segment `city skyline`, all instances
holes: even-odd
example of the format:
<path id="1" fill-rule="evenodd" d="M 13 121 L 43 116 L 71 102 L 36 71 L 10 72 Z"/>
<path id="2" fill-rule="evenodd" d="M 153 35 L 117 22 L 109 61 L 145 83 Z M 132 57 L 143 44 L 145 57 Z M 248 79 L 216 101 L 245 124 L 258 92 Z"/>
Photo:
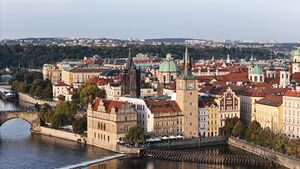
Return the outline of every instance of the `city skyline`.
<path id="1" fill-rule="evenodd" d="M 300 40 L 300 24 L 296 22 L 300 12 L 297 8 L 300 4 L 295 0 L 290 0 L 283 2 L 279 0 L 268 0 L 263 3 L 257 0 L 239 2 L 238 0 L 220 1 L 214 0 L 210 1 L 206 0 L 199 2 L 194 0 L 182 1 L 177 0 L 173 1 L 167 0 L 162 2 L 129 0 L 125 2 L 119 0 L 103 1 L 89 0 L 85 1 L 79 0 L 63 0 L 59 1 L 55 0 L 43 0 L 45 1 L 29 0 L 24 1 L 16 0 L 0 0 L 0 39 L 6 39 L 50 37 L 61 37 L 104 38 L 127 39 L 131 37 L 135 39 L 170 38 L 188 38 L 214 40 L 223 40 L 227 39 L 238 40 L 271 40 L 296 42 Z"/>

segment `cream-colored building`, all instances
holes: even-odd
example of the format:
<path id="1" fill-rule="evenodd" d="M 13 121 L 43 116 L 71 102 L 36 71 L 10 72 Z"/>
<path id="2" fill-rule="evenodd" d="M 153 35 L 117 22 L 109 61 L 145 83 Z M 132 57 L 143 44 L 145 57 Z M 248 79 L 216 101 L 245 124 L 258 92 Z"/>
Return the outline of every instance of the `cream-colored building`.
<path id="1" fill-rule="evenodd" d="M 44 80 L 48 79 L 53 83 L 60 82 L 62 78 L 62 65 L 58 63 L 59 64 L 54 65 L 48 64 L 44 64 L 43 67 L 42 71 Z"/>
<path id="2" fill-rule="evenodd" d="M 282 120 L 283 116 L 282 109 L 282 96 L 278 96 L 274 95 L 272 96 L 267 96 L 260 100 L 255 103 L 256 113 L 256 121 L 260 123 L 263 128 L 269 127 L 272 131 L 276 133 L 280 133 L 280 131 L 282 128 Z"/>
<path id="3" fill-rule="evenodd" d="M 291 138 L 300 138 L 300 92 L 294 91 L 287 91 L 283 97 L 283 128 L 279 130 L 283 130 L 283 134 L 284 133 Z"/>
<path id="4" fill-rule="evenodd" d="M 115 85 L 108 83 L 109 84 L 105 85 L 105 89 L 104 87 L 106 94 L 106 98 L 109 100 L 119 100 L 119 97 L 121 97 L 121 86 L 119 85 Z"/>
<path id="5" fill-rule="evenodd" d="M 70 69 L 63 69 L 62 72 L 62 81 L 67 84 L 70 85 L 74 84 L 72 83 L 77 83 L 81 84 L 85 83 L 88 79 L 95 77 L 99 77 L 97 76 L 104 70 L 100 68 L 72 68 Z"/>
<path id="6" fill-rule="evenodd" d="M 117 151 L 117 143 L 124 140 L 125 135 L 128 131 L 130 127 L 137 125 L 137 114 L 133 107 L 128 103 L 120 101 L 104 100 L 96 98 L 92 105 L 90 104 L 87 111 L 87 120 L 88 124 L 87 129 L 88 134 L 87 136 L 88 140 L 88 144 L 92 145 L 113 151 Z"/>
<path id="7" fill-rule="evenodd" d="M 197 82 L 198 82 L 194 75 L 192 74 L 189 62 L 188 50 L 186 49 L 184 60 L 184 68 L 182 73 L 176 80 L 176 101 L 184 115 L 184 128 L 183 133 L 185 138 L 199 137 L 198 116 L 199 116 L 198 111 L 198 86 Z"/>

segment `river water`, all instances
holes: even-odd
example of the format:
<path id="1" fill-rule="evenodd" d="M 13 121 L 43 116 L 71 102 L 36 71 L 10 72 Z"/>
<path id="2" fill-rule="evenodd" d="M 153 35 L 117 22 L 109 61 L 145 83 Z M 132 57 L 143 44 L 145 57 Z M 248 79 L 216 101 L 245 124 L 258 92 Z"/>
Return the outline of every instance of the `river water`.
<path id="1" fill-rule="evenodd" d="M 81 145 L 73 142 L 61 139 L 30 133 L 30 124 L 20 119 L 15 119 L 5 122 L 0 128 L 0 169 L 47 169 L 64 167 L 70 165 L 103 157 L 115 154 L 113 152 L 99 148 Z M 113 160 L 93 165 L 85 168 L 96 169 L 193 169 L 206 168 L 213 169 L 217 168 L 228 169 L 238 169 L 236 168 L 245 169 L 255 168 L 257 167 L 243 166 L 232 166 L 228 165 L 224 166 L 218 165 L 211 165 L 179 162 L 167 161 L 148 159 L 128 158 Z M 0 111 L 11 110 L 18 110 L 23 104 L 8 102 L 4 102 L 0 99 Z M 220 147 L 213 147 L 206 150 L 202 149 L 198 151 L 239 151 L 230 149 L 226 146 L 222 146 Z"/>

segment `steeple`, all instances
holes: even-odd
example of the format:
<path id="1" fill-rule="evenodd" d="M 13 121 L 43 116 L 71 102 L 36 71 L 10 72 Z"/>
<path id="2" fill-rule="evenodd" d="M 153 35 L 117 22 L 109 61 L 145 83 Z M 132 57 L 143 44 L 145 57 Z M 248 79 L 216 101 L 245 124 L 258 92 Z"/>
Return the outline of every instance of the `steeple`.
<path id="1" fill-rule="evenodd" d="M 194 80 L 195 78 L 191 71 L 191 67 L 192 67 L 190 58 L 189 57 L 188 51 L 188 47 L 186 46 L 184 58 L 183 57 L 184 62 L 184 66 L 182 74 L 178 77 L 178 79 L 185 80 Z"/>
<path id="2" fill-rule="evenodd" d="M 135 68 L 132 57 L 131 53 L 131 49 L 129 48 L 128 58 L 126 64 L 125 70 L 130 70 Z"/>
<path id="3" fill-rule="evenodd" d="M 231 63 L 230 56 L 228 53 L 226 63 Z"/>

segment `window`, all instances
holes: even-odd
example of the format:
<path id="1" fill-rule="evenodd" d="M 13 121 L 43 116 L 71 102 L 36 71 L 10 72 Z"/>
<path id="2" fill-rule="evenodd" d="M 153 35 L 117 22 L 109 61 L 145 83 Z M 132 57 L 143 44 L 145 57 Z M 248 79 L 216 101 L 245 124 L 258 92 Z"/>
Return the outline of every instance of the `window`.
<path id="1" fill-rule="evenodd" d="M 107 139 L 109 143 L 110 140 L 110 137 L 108 135 Z"/>

